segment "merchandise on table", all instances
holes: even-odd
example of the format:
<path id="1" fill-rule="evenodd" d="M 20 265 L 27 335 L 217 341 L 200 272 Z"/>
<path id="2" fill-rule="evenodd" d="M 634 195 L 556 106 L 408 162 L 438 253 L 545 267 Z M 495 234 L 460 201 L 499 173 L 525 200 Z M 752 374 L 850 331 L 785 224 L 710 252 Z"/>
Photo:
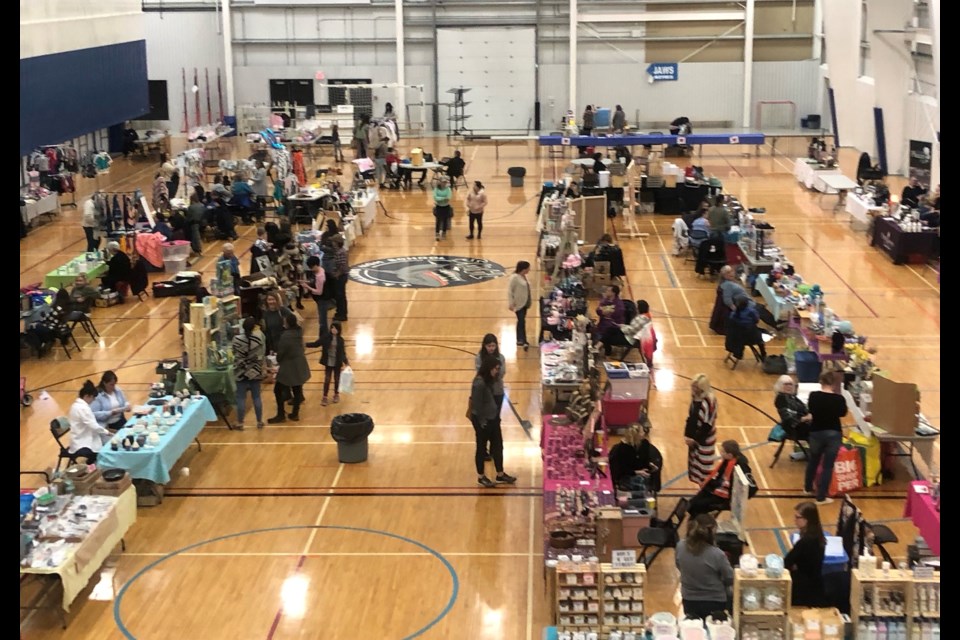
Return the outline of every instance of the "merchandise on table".
<path id="1" fill-rule="evenodd" d="M 117 503 L 117 497 L 87 495 L 79 496 L 54 496 L 55 501 L 43 506 L 43 495 L 48 495 L 45 490 L 40 490 L 40 499 L 34 501 L 31 510 L 21 522 L 21 535 L 28 534 L 29 540 L 26 554 L 21 557 L 21 566 L 35 568 L 51 568 L 61 566 L 89 535 L 110 513 Z"/>

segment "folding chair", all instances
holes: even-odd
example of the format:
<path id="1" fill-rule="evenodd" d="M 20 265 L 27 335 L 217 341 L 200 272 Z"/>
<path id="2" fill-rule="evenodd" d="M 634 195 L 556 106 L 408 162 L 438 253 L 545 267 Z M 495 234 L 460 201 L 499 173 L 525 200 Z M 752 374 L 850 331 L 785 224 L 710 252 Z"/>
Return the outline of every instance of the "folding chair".
<path id="1" fill-rule="evenodd" d="M 679 540 L 679 529 L 686 515 L 689 502 L 686 498 L 680 498 L 670 516 L 658 527 L 646 527 L 639 530 L 637 536 L 638 542 L 641 547 L 639 555 L 648 570 L 664 548 L 675 548 Z M 656 548 L 649 561 L 646 556 L 647 548 Z"/>
<path id="2" fill-rule="evenodd" d="M 796 430 L 792 428 L 783 427 L 785 432 L 785 435 L 783 439 L 779 444 L 769 468 L 773 468 L 776 464 L 787 442 L 793 442 L 803 453 L 805 460 L 808 456 L 808 453 L 802 442 L 800 437 Z"/>
<path id="3" fill-rule="evenodd" d="M 885 549 L 884 544 L 896 543 L 900 542 L 895 533 L 887 526 L 882 524 L 872 524 L 864 520 L 862 524 L 864 532 L 862 538 L 865 542 L 870 539 L 866 532 L 872 532 L 872 542 L 879 550 L 882 558 L 892 566 L 896 566 L 889 552 Z"/>
<path id="4" fill-rule="evenodd" d="M 80 346 L 76 340 L 71 327 L 67 327 L 65 326 L 57 336 L 57 339 L 60 343 L 68 359 L 72 359 L 68 346 L 68 342 L 72 342 L 79 353 L 81 350 Z"/>
<path id="5" fill-rule="evenodd" d="M 76 458 L 90 450 L 85 448 L 73 453 L 64 444 L 61 439 L 70 432 L 70 426 L 68 418 L 61 416 L 50 421 L 50 430 L 57 444 L 59 450 L 56 470 L 59 471 L 63 460 L 67 460 L 68 466 L 76 463 Z"/>
<path id="6" fill-rule="evenodd" d="M 696 262 L 700 245 L 709 238 L 709 232 L 702 229 L 690 229 L 688 233 L 688 242 L 687 247 L 689 251 L 685 257 L 684 262 Z"/>

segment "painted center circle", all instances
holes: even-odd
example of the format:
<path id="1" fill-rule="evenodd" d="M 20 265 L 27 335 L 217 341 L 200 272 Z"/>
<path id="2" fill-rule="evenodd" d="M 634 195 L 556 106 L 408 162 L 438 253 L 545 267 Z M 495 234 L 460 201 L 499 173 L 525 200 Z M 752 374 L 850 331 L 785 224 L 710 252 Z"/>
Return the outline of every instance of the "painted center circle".
<path id="1" fill-rule="evenodd" d="M 349 278 L 355 282 L 376 286 L 398 288 L 439 288 L 469 285 L 488 281 L 505 276 L 504 266 L 491 261 L 479 258 L 439 255 L 426 255 L 385 258 L 355 265 L 350 271 Z"/>

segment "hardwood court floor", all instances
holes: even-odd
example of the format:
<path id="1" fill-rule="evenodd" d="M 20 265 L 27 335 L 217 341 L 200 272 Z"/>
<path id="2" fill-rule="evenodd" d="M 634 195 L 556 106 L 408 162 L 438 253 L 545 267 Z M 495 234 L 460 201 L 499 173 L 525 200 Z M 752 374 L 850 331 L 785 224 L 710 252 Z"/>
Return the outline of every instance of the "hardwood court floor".
<path id="1" fill-rule="evenodd" d="M 485 332 L 500 335 L 508 364 L 507 389 L 521 414 L 539 425 L 539 366 L 536 351 L 517 353 L 503 278 L 474 286 L 408 290 L 349 284 L 350 319 L 345 332 L 358 390 L 337 405 L 320 407 L 322 372 L 315 350 L 301 422 L 264 428 L 235 432 L 213 423 L 202 432 L 203 452 L 188 451 L 161 506 L 141 509 L 126 546 L 96 590 L 87 589 L 74 603 L 66 632 L 49 612 L 33 614 L 20 628 L 25 639 L 109 639 L 122 637 L 117 621 L 139 639 L 451 638 L 531 640 L 548 624 L 541 555 L 540 459 L 537 428 L 529 439 L 508 410 L 503 413 L 506 469 L 520 478 L 515 488 L 478 490 L 473 469 L 473 431 L 462 415 L 473 373 L 473 357 Z M 764 442 L 772 423 L 773 378 L 746 361 L 733 373 L 723 367 L 723 340 L 706 328 L 715 287 L 670 253 L 672 216 L 642 216 L 646 240 L 621 239 L 628 270 L 627 294 L 650 301 L 660 339 L 656 390 L 652 395 L 653 440 L 665 455 L 663 510 L 695 488 L 685 479 L 685 449 L 681 438 L 691 376 L 705 371 L 720 392 L 719 436 L 755 446 L 747 453 L 762 491 L 749 504 L 749 540 L 756 553 L 782 552 L 800 491 L 803 465 L 785 460 L 769 470 L 774 447 Z M 924 413 L 940 426 L 940 292 L 935 273 L 925 266 L 895 266 L 849 227 L 846 216 L 824 208 L 792 178 L 793 156 L 803 154 L 801 140 L 778 144 L 777 156 L 742 157 L 735 148 L 709 147 L 697 162 L 751 206 L 765 206 L 780 243 L 805 279 L 822 284 L 829 304 L 880 349 L 878 361 L 892 376 L 920 384 Z M 484 257 L 510 268 L 519 259 L 534 260 L 537 237 L 533 225 L 540 180 L 563 168 L 529 145 L 503 146 L 496 161 L 493 147 L 464 145 L 469 180 L 482 179 L 490 195 L 483 241 L 465 241 L 465 208 L 457 198 L 451 238 L 434 242 L 429 194 L 419 190 L 383 194 L 386 210 L 350 254 L 351 263 L 392 256 L 445 255 Z M 56 459 L 48 421 L 66 412 L 83 380 L 113 368 L 134 403 L 146 397 L 158 359 L 179 355 L 175 299 L 152 300 L 94 311 L 100 342 L 78 335 L 83 351 L 67 361 L 62 352 L 20 363 L 36 403 L 20 412 L 20 470 L 43 469 Z M 80 252 L 84 246 L 78 212 L 67 208 L 58 220 L 34 230 L 20 245 L 20 282 L 27 285 Z M 351 410 L 370 414 L 376 423 L 367 464 L 340 465 L 328 429 L 333 415 Z M 854 496 L 871 520 L 889 520 L 903 543 L 917 534 L 900 516 L 908 472 L 900 467 L 896 480 Z M 672 609 L 677 575 L 668 552 L 649 573 L 647 612 Z M 99 188 L 149 188 L 155 163 L 118 160 Z M 529 169 L 525 188 L 510 188 L 506 169 L 517 164 Z M 209 279 L 220 242 L 213 242 L 197 266 Z M 253 227 L 240 227 L 239 253 L 246 252 L 255 236 Z M 441 137 L 423 144 L 439 156 L 453 151 Z M 131 581 L 115 619 L 111 593 Z M 844 151 L 841 161 L 852 176 L 857 154 Z M 316 310 L 307 306 L 307 336 L 315 330 Z M 823 508 L 824 522 L 835 522 L 837 508 Z M 272 394 L 265 388 L 265 412 L 274 410 Z M 532 280 L 538 290 L 542 281 L 535 266 Z"/>

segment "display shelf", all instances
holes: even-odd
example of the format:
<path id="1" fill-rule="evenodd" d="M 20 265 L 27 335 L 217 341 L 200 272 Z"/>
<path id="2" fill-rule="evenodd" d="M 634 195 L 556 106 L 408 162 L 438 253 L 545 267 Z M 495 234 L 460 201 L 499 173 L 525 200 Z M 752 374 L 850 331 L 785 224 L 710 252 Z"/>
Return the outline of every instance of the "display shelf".
<path id="1" fill-rule="evenodd" d="M 734 626 L 741 638 L 744 634 L 743 624 L 747 623 L 768 625 L 774 630 L 779 630 L 784 637 L 787 631 L 791 594 L 791 575 L 785 570 L 780 577 L 770 577 L 765 574 L 762 567 L 755 576 L 746 575 L 740 568 L 736 568 L 734 575 L 733 614 Z M 780 609 L 771 609 L 745 610 L 743 603 L 745 592 L 749 594 L 752 589 L 757 590 L 759 599 L 758 606 L 764 607 L 768 597 L 774 590 L 779 597 Z"/>
<path id="2" fill-rule="evenodd" d="M 886 571 L 875 569 L 865 571 L 859 568 L 852 571 L 851 600 L 851 618 L 856 628 L 862 620 L 869 621 L 876 619 L 903 621 L 907 628 L 912 628 L 916 621 L 931 620 L 940 620 L 940 575 L 915 578 L 911 572 L 893 569 Z M 876 605 L 894 605 L 877 607 Z"/>
<path id="3" fill-rule="evenodd" d="M 617 630 L 626 631 L 642 631 L 645 619 L 644 588 L 646 581 L 646 568 L 642 564 L 631 567 L 616 567 L 610 563 L 602 563 L 601 567 L 602 595 L 602 629 L 606 632 Z"/>

